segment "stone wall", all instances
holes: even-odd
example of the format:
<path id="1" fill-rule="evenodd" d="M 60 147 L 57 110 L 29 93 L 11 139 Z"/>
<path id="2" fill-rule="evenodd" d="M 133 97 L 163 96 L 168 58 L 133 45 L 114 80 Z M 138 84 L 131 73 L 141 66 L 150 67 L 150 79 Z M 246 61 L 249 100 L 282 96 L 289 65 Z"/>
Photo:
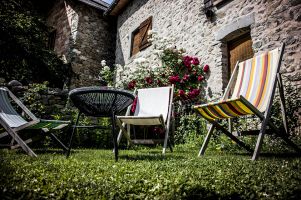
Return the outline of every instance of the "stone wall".
<path id="1" fill-rule="evenodd" d="M 113 65 L 115 58 L 115 48 L 116 26 L 114 20 L 104 19 L 102 10 L 99 10 L 84 4 L 77 1 L 68 1 L 58 0 L 54 7 L 50 10 L 48 17 L 48 24 L 57 30 L 55 45 L 55 51 L 67 61 L 72 67 L 74 75 L 71 81 L 71 87 L 88 86 L 98 84 L 97 78 L 100 68 L 101 60 L 107 60 L 108 64 Z"/>
<path id="2" fill-rule="evenodd" d="M 24 104 L 26 104 L 27 108 L 32 112 L 38 117 L 47 118 L 45 119 L 52 118 L 51 114 L 57 115 L 63 113 L 59 111 L 61 111 L 65 108 L 68 100 L 68 90 L 64 90 L 57 88 L 53 88 L 47 87 L 47 90 L 45 90 L 37 92 L 37 90 L 32 90 L 32 86 L 23 86 L 19 81 L 13 80 L 8 83 L 1 83 L 0 81 L 0 86 L 3 86 L 9 88 L 13 94 L 17 96 Z M 70 116 L 69 116 L 65 116 L 63 117 L 70 118 Z M 32 110 L 31 108 L 38 109 L 36 110 Z M 42 104 L 42 107 L 37 106 Z M 40 116 L 41 113 L 43 113 L 43 116 Z M 26 102 L 26 100 L 28 101 L 30 102 Z M 32 106 L 34 107 L 29 107 Z"/>
<path id="3" fill-rule="evenodd" d="M 286 48 L 284 56 L 284 61 L 281 70 L 299 89 L 301 86 L 301 68 L 300 64 L 301 54 L 300 35 L 301 31 L 300 12 L 301 6 L 298 0 L 256 0 L 252 1 L 246 0 L 229 0 L 224 4 L 214 8 L 214 16 L 212 20 L 208 19 L 205 15 L 203 1 L 193 0 L 180 0 L 176 1 L 168 0 L 163 1 L 151 0 L 133 0 L 124 11 L 119 15 L 117 27 L 116 63 L 125 64 L 132 66 L 134 58 L 142 56 L 146 58 L 150 56 L 154 46 L 151 46 L 130 58 L 131 37 L 132 31 L 136 29 L 142 21 L 153 15 L 153 30 L 157 31 L 159 35 L 175 38 L 175 46 L 181 48 L 185 48 L 188 54 L 197 56 L 201 58 L 201 62 L 210 66 L 210 76 L 208 80 L 207 95 L 214 98 L 221 95 L 227 83 L 228 65 L 228 56 L 225 50 L 227 47 L 227 41 L 236 37 L 243 32 L 250 30 L 253 43 L 253 49 L 255 53 L 266 50 L 270 50 L 280 46 L 281 42 L 286 42 Z M 158 62 L 154 61 L 154 65 Z"/>

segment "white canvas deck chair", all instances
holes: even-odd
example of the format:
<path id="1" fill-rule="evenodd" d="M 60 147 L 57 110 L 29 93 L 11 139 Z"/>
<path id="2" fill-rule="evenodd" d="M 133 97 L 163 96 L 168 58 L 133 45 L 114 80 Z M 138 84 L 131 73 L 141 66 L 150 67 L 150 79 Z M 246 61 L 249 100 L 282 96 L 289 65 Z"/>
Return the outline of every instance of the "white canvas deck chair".
<path id="1" fill-rule="evenodd" d="M 211 126 L 206 136 L 198 156 L 203 155 L 207 147 L 209 141 L 214 129 L 216 128 L 220 130 L 242 147 L 252 153 L 252 149 L 236 138 L 232 133 L 216 122 L 219 119 L 226 119 L 248 115 L 256 115 L 261 121 L 261 126 L 252 159 L 253 160 L 258 158 L 267 126 L 277 135 L 296 150 L 300 152 L 300 149 L 292 142 L 287 138 L 288 134 L 286 134 L 287 130 L 286 118 L 284 108 L 284 96 L 281 78 L 279 71 L 284 50 L 284 43 L 281 47 L 254 57 L 243 62 L 237 62 L 235 68 L 228 85 L 222 98 L 219 102 L 211 103 L 203 105 L 197 105 L 193 107 L 199 114 L 211 123 Z M 274 124 L 270 121 L 271 109 L 274 97 L 277 81 L 278 83 L 281 100 L 283 120 L 285 129 L 284 131 L 278 130 Z M 230 93 L 231 90 L 232 95 L 229 99 Z"/>
<path id="2" fill-rule="evenodd" d="M 33 139 L 28 139 L 24 141 L 19 135 L 18 132 L 24 129 L 40 129 L 45 133 L 46 133 L 53 139 L 67 152 L 67 147 L 52 133 L 48 131 L 51 129 L 60 129 L 66 126 L 70 123 L 69 121 L 51 120 L 46 120 L 38 119 L 34 114 L 30 112 L 22 102 L 8 89 L 4 87 L 0 87 L 0 124 L 6 131 L 0 134 L 0 139 L 6 136 L 11 135 L 12 139 L 11 143 L 5 146 L 10 146 L 12 149 L 20 147 L 25 151 L 28 155 L 36 157 L 37 156 L 33 151 L 27 144 L 33 141 Z M 10 99 L 14 101 L 30 119 L 30 121 L 28 121 L 15 110 L 10 101 Z M 13 144 L 16 142 L 18 144 Z"/>
<path id="3" fill-rule="evenodd" d="M 117 116 L 117 124 L 121 130 L 118 136 L 118 143 L 121 139 L 122 133 L 126 136 L 130 144 L 154 144 L 161 141 L 149 140 L 151 139 L 135 140 L 131 140 L 130 135 L 130 125 L 144 125 L 148 126 L 155 125 L 160 125 L 164 128 L 165 132 L 164 142 L 163 149 L 162 153 L 165 154 L 166 148 L 168 144 L 172 152 L 172 148 L 169 139 L 169 133 L 172 114 L 172 109 L 173 93 L 174 87 L 173 85 L 169 87 L 164 87 L 141 89 L 137 89 L 137 98 L 138 96 L 137 104 L 134 115 L 129 117 L 130 106 L 126 115 L 127 116 Z M 124 125 L 127 124 L 127 131 L 125 130 Z"/>

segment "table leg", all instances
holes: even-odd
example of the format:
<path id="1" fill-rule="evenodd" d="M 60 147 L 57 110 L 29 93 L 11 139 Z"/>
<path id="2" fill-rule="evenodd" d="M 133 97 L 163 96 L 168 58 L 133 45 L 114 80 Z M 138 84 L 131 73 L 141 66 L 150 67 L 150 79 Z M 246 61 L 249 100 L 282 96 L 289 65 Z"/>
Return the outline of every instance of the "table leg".
<path id="1" fill-rule="evenodd" d="M 76 122 L 73 128 L 70 139 L 67 152 L 66 154 L 66 158 L 68 158 L 70 154 L 72 144 L 73 140 L 74 133 L 76 128 L 78 124 L 81 113 L 82 112 L 79 112 L 77 117 Z"/>
<path id="2" fill-rule="evenodd" d="M 115 161 L 118 161 L 118 147 L 117 140 L 116 129 L 116 125 L 115 114 L 116 113 L 112 112 L 111 121 L 112 125 L 112 129 L 113 143 L 114 147 Z"/>

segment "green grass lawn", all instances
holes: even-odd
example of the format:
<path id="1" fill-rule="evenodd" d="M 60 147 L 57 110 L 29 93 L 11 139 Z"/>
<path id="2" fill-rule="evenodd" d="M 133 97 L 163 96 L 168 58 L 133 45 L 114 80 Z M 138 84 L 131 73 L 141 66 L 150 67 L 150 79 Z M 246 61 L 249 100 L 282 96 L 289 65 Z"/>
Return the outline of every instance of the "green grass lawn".
<path id="1" fill-rule="evenodd" d="M 20 152 L 0 150 L 0 195 L 1 199 L 133 199 L 301 199 L 301 158 L 296 156 L 280 155 L 276 157 L 272 155 L 263 155 L 256 163 L 250 160 L 251 156 L 242 154 L 228 154 L 210 153 L 204 157 L 197 157 L 198 149 L 178 148 L 172 153 L 168 152 L 166 156 L 161 156 L 161 149 L 121 150 L 118 163 L 114 161 L 112 150 L 76 150 L 68 160 L 61 154 L 53 150 L 45 152 L 38 152 L 39 158 L 32 158 Z"/>

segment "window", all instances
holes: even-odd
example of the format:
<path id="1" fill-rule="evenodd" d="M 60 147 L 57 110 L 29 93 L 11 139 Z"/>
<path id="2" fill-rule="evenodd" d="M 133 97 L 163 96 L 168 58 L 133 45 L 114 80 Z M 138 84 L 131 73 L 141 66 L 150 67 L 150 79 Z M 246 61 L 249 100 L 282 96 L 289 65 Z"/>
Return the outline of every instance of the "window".
<path id="1" fill-rule="evenodd" d="M 146 48 L 151 45 L 151 42 L 148 41 L 148 31 L 152 29 L 152 17 L 149 17 L 148 19 L 141 23 L 139 27 L 134 31 L 133 31 L 132 35 L 131 48 L 131 56 L 135 55 L 136 54 L 140 51 Z"/>
<path id="2" fill-rule="evenodd" d="M 229 73 L 229 77 L 230 77 L 233 71 L 237 61 L 243 61 L 253 57 L 254 55 L 254 53 L 252 47 L 252 40 L 249 32 L 233 40 L 228 42 L 229 63 L 228 68 Z"/>
<path id="3" fill-rule="evenodd" d="M 53 50 L 54 50 L 56 37 L 56 30 L 54 29 L 51 31 L 50 32 L 48 36 L 48 45 L 47 43 L 48 49 Z"/>

